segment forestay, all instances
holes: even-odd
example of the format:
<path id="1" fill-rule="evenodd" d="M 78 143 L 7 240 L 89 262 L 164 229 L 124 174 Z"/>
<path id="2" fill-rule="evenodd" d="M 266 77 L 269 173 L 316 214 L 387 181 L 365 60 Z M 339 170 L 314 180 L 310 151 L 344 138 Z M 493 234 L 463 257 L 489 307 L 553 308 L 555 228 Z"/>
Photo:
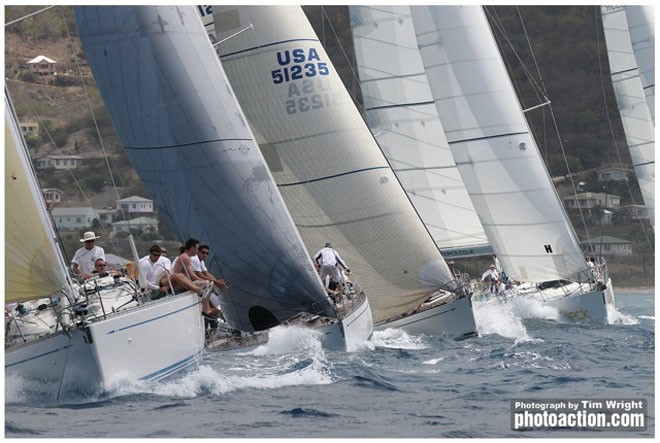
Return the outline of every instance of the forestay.
<path id="1" fill-rule="evenodd" d="M 571 280 L 586 267 L 584 256 L 535 143 L 532 137 L 481 6 L 413 6 L 411 9 L 418 42 L 436 106 L 457 166 L 487 235 L 505 271 L 518 281 L 544 281 L 562 278 Z"/>
<path id="2" fill-rule="evenodd" d="M 357 68 L 368 125 L 438 247 L 446 254 L 455 251 L 451 256 L 473 255 L 474 251 L 490 250 L 489 243 L 457 169 L 435 106 L 418 47 L 409 6 L 363 6 L 349 5 Z"/>
<path id="3" fill-rule="evenodd" d="M 644 202 L 647 208 L 651 224 L 654 225 L 655 165 L 654 145 L 655 139 L 655 128 L 644 90 L 644 86 L 633 48 L 627 17 L 629 7 L 615 6 L 602 6 L 601 11 L 610 69 L 611 79 L 629 150 Z M 653 61 L 653 52 L 639 50 L 640 60 L 644 54 Z M 648 67 L 649 60 L 645 60 L 645 74 L 653 73 L 654 69 Z M 652 87 L 646 90 L 654 90 L 653 77 L 646 80 Z M 634 27 L 641 35 L 641 25 Z M 638 36 L 638 42 L 645 40 Z M 649 95 L 654 100 L 654 93 Z"/>
<path id="4" fill-rule="evenodd" d="M 231 289 L 222 298 L 223 313 L 233 327 L 246 331 L 261 330 L 275 325 L 302 311 L 336 316 L 255 141 L 194 7 L 159 6 L 155 7 L 76 7 L 79 30 L 85 53 L 121 141 L 130 159 L 161 211 L 170 221 L 180 239 L 193 237 L 211 245 L 214 254 L 208 266 L 213 273 L 225 277 Z"/>
<path id="5" fill-rule="evenodd" d="M 47 297 L 62 291 L 70 292 L 71 283 L 61 251 L 56 242 L 57 237 L 40 188 L 7 88 L 5 87 L 5 203 L 5 215 L 5 303 L 27 301 Z"/>
<path id="6" fill-rule="evenodd" d="M 312 254 L 330 240 L 357 276 L 370 301 L 376 322 L 392 317 L 416 308 L 435 289 L 452 280 L 448 268 L 349 96 L 327 55 L 301 9 L 293 6 L 214 6 L 215 34 L 220 41 L 252 25 L 250 29 L 220 43 L 218 49 L 224 67 L 307 248 Z"/>

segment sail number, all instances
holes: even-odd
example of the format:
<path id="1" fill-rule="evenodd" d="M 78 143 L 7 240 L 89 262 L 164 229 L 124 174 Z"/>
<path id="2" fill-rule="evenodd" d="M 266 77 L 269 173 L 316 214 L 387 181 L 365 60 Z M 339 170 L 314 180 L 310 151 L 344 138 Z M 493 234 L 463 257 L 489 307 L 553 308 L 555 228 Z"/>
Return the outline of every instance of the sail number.
<path id="1" fill-rule="evenodd" d="M 276 52 L 276 59 L 280 68 L 271 71 L 272 80 L 274 84 L 279 84 L 291 81 L 314 77 L 318 75 L 324 76 L 329 75 L 330 71 L 326 62 L 322 62 L 318 53 L 313 47 L 307 50 L 300 48 Z"/>
<path id="2" fill-rule="evenodd" d="M 313 109 L 317 109 L 326 108 L 341 103 L 341 95 L 330 93 L 323 84 L 315 85 L 309 80 L 305 80 L 302 84 L 302 88 L 297 88 L 293 82 L 289 87 L 289 99 L 284 103 L 286 107 L 286 113 L 290 115 L 299 112 L 306 112 Z"/>

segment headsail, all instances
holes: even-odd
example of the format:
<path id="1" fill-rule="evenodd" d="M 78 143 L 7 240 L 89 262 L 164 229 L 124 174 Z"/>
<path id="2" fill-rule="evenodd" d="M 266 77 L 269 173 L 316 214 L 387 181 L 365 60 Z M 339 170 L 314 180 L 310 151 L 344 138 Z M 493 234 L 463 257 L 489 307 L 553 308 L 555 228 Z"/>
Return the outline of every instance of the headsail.
<path id="1" fill-rule="evenodd" d="M 56 234 L 50 215 L 47 211 L 44 199 L 36 177 L 8 90 L 5 86 L 5 205 L 6 209 L 5 214 L 5 303 L 26 301 L 50 296 L 61 291 L 70 291 L 71 285 L 66 265 L 56 241 Z"/>
<path id="2" fill-rule="evenodd" d="M 493 248 L 507 273 L 518 281 L 544 281 L 562 278 L 571 280 L 586 267 L 584 255 L 531 134 L 482 8 L 478 6 L 412 6 L 412 12 L 417 38 L 436 106 L 461 175 Z"/>
<path id="3" fill-rule="evenodd" d="M 301 9 L 293 6 L 214 6 L 216 36 L 220 40 L 252 25 L 253 28 L 217 45 L 222 63 L 271 169 L 293 218 L 309 251 L 313 253 L 330 240 L 340 252 L 342 257 L 359 277 L 361 285 L 369 298 L 376 323 L 416 308 L 434 290 L 453 279 L 448 268 L 349 96 L 323 48 Z"/>
<path id="4" fill-rule="evenodd" d="M 654 82 L 652 77 L 644 80 L 640 73 L 642 65 L 638 65 L 631 38 L 627 16 L 629 7 L 617 6 L 601 6 L 601 12 L 613 87 L 627 142 L 634 168 L 651 223 L 654 227 L 655 163 L 654 145 L 655 141 L 655 127 L 645 92 L 644 82 L 648 84 L 647 91 L 654 91 Z M 645 74 L 653 73 L 654 69 L 647 59 L 643 64 Z M 639 55 L 645 54 L 654 63 L 653 52 L 639 50 Z M 634 28 L 641 34 L 641 25 Z M 649 96 L 654 100 L 654 93 Z M 636 40 L 643 41 L 639 36 Z M 637 48 L 643 45 L 639 42 Z"/>
<path id="5" fill-rule="evenodd" d="M 132 163 L 163 213 L 168 217 L 180 239 L 194 237 L 210 244 L 214 253 L 209 269 L 229 281 L 230 289 L 222 301 L 223 313 L 232 326 L 245 331 L 259 330 L 274 326 L 300 312 L 321 313 L 332 316 L 336 315 L 324 290 L 232 91 L 194 6 L 172 6 L 126 7 L 76 7 L 76 17 L 85 53 L 116 129 Z"/>
<path id="6" fill-rule="evenodd" d="M 655 75 L 655 37 L 654 28 L 655 24 L 654 15 L 654 5 L 625 5 L 625 10 L 632 47 L 636 62 L 639 69 L 643 87 L 652 120 L 654 122 Z"/>
<path id="7" fill-rule="evenodd" d="M 456 166 L 435 107 L 418 46 L 409 6 L 349 6 L 357 66 L 368 124 L 396 174 L 444 257 L 484 254 L 491 253 L 488 240 Z"/>

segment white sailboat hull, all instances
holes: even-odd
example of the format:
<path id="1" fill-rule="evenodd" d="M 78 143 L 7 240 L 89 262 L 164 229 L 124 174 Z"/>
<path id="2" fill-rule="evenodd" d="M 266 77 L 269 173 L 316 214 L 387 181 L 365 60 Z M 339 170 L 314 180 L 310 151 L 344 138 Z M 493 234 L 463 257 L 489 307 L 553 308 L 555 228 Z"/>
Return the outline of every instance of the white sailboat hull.
<path id="1" fill-rule="evenodd" d="M 606 288 L 593 291 L 571 294 L 562 298 L 545 302 L 548 305 L 557 309 L 562 319 L 581 322 L 608 323 L 608 305 L 614 308 L 614 296 L 610 280 L 608 280 Z"/>
<path id="2" fill-rule="evenodd" d="M 568 321 L 600 323 L 608 323 L 608 306 L 612 308 L 616 305 L 611 281 L 609 277 L 603 288 L 595 289 L 586 283 L 581 284 L 574 282 L 561 287 L 548 289 L 541 291 L 532 286 L 518 291 L 508 291 L 498 296 L 488 296 L 479 300 L 483 303 L 505 303 L 515 297 L 523 298 L 536 301 L 548 306 L 555 308 L 558 312 L 561 320 Z"/>
<path id="3" fill-rule="evenodd" d="M 380 324 L 376 326 L 375 330 L 384 330 L 388 328 L 400 328 L 411 334 L 444 335 L 458 339 L 473 336 L 477 334 L 477 330 L 475 322 L 470 298 L 466 297 L 457 300 L 453 300 L 447 303 L 392 321 Z"/>
<path id="4" fill-rule="evenodd" d="M 197 364 L 204 348 L 204 336 L 199 297 L 195 294 L 186 293 L 167 298 L 112 315 L 105 319 L 74 330 L 67 334 L 62 332 L 7 349 L 5 353 L 5 373 L 33 379 L 52 381 L 62 380 L 62 389 L 80 389 L 96 391 L 106 391 L 122 380 L 160 380 Z"/>
<path id="5" fill-rule="evenodd" d="M 357 349 L 371 337 L 373 330 L 373 322 L 371 309 L 368 300 L 365 298 L 363 303 L 346 316 L 341 321 L 325 326 L 321 326 L 317 329 L 322 335 L 322 341 L 323 347 L 327 349 L 349 351 Z"/>

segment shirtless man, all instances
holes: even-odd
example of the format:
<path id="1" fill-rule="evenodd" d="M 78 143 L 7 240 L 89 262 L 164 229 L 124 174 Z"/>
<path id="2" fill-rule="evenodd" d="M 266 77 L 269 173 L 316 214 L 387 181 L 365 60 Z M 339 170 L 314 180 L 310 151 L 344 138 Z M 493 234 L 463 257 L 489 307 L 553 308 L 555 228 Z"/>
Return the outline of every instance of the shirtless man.
<path id="1" fill-rule="evenodd" d="M 202 297 L 202 307 L 204 314 L 210 314 L 212 311 L 209 298 L 210 293 L 214 283 L 204 279 L 200 279 L 193 268 L 191 258 L 197 255 L 198 252 L 199 240 L 191 238 L 186 242 L 180 255 L 176 258 L 172 264 L 172 272 L 174 275 L 179 274 L 186 276 L 194 285 L 203 286 L 205 290 L 200 294 Z"/>

